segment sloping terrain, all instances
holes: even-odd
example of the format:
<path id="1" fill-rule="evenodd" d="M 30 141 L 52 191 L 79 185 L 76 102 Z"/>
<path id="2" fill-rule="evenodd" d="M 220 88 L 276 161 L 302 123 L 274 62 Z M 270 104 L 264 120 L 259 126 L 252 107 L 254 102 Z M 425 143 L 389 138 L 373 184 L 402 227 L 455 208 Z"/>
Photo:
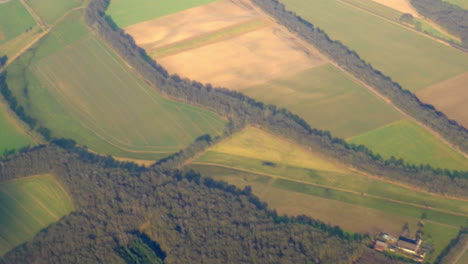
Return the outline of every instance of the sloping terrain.
<path id="1" fill-rule="evenodd" d="M 3 256 L 6 252 L 19 245 L 31 239 L 41 230 L 51 224 L 59 220 L 73 210 L 73 203 L 68 194 L 54 176 L 49 174 L 33 176 L 0 183 L 0 223 L 0 256 Z"/>

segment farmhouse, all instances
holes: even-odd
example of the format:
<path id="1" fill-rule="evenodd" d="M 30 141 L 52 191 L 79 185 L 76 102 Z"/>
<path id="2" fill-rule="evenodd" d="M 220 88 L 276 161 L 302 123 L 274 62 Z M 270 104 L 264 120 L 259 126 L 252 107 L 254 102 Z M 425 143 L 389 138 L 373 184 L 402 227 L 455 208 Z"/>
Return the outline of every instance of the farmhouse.
<path id="1" fill-rule="evenodd" d="M 382 252 L 386 251 L 388 248 L 388 243 L 380 241 L 376 241 L 374 248 L 376 250 Z"/>
<path id="2" fill-rule="evenodd" d="M 405 251 L 412 254 L 418 254 L 420 243 L 421 245 L 422 240 L 420 239 L 415 240 L 401 236 L 400 236 L 398 241 L 397 243 L 397 247 L 404 251 Z"/>

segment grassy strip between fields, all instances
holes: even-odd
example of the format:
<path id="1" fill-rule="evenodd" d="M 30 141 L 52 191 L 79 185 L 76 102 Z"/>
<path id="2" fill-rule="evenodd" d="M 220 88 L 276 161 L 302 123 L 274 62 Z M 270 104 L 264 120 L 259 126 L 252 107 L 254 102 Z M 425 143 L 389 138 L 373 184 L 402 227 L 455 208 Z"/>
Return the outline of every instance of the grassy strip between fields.
<path id="1" fill-rule="evenodd" d="M 73 204 L 68 194 L 52 174 L 43 175 L 28 177 L 8 182 L 0 183 L 0 215 L 3 215 L 0 219 L 0 256 L 3 255 L 14 247 L 30 239 L 43 228 L 56 221 L 73 210 Z"/>
<path id="2" fill-rule="evenodd" d="M 203 174 L 235 185 L 241 188 L 251 186 L 255 194 L 268 203 L 271 209 L 276 209 L 280 213 L 285 213 L 291 215 L 305 214 L 318 219 L 332 225 L 338 225 L 347 230 L 372 233 L 380 231 L 398 235 L 403 223 L 409 223 L 411 232 L 415 232 L 419 221 L 424 222 L 425 241 L 434 245 L 435 250 L 428 260 L 432 261 L 457 233 L 457 228 L 449 225 L 447 223 L 457 223 L 467 218 L 462 217 L 457 220 L 451 216 L 441 216 L 430 211 L 376 199 L 362 195 L 343 192 L 332 189 L 314 186 L 301 182 L 297 182 L 248 171 L 214 165 L 195 164 L 188 167 Z M 444 223 L 433 222 L 434 217 Z M 424 212 L 424 219 L 420 219 Z"/>
<path id="3" fill-rule="evenodd" d="M 149 55 L 153 58 L 160 58 L 192 49 L 213 43 L 220 41 L 226 40 L 246 33 L 251 32 L 264 27 L 270 24 L 269 20 L 263 19 L 258 19 L 256 20 L 247 22 L 227 28 L 195 37 L 195 38 L 168 45 L 167 47 L 162 47 L 155 50 L 150 50 Z"/>
<path id="4" fill-rule="evenodd" d="M 337 0 L 319 1 L 289 0 L 280 0 L 285 4 L 286 8 L 296 13 L 316 26 L 324 29 L 331 38 L 339 40 L 356 52 L 365 60 L 400 84 L 406 89 L 416 91 L 448 79 L 465 72 L 468 67 L 468 54 L 438 42 L 411 30 L 356 8 Z"/>
<path id="5" fill-rule="evenodd" d="M 404 13 L 376 2 L 372 1 L 364 0 L 340 0 L 361 9 L 372 13 L 385 19 L 387 19 L 403 25 L 417 30 L 438 38 L 449 41 L 452 41 L 456 43 L 461 44 L 460 40 L 450 36 L 436 29 L 423 19 L 418 18 L 414 18 L 411 23 L 403 23 L 400 19 Z"/>

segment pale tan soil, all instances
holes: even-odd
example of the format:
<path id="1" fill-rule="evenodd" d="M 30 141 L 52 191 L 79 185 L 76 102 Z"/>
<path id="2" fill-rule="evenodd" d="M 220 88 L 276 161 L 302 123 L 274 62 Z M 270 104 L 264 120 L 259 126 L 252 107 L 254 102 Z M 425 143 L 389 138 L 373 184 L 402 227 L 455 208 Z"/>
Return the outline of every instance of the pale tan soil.
<path id="1" fill-rule="evenodd" d="M 466 128 L 468 128 L 468 72 L 465 73 L 417 92 L 416 94 L 423 102 L 434 105 L 439 110 L 443 112 L 451 119 L 453 119 Z"/>
<path id="2" fill-rule="evenodd" d="M 0 29 L 0 41 L 4 40 L 5 38 L 4 32 Z"/>
<path id="3" fill-rule="evenodd" d="M 222 87 L 238 90 L 295 73 L 325 63 L 325 59 L 315 48 L 306 44 L 272 21 L 271 26 L 267 25 L 256 30 L 231 35 L 227 38 L 222 38 L 214 42 L 206 43 L 201 42 L 199 46 L 157 59 L 170 73 Z M 185 41 L 193 40 L 256 20 L 271 20 L 248 0 L 222 0 L 204 6 L 198 7 L 161 18 L 128 27 L 126 31 L 132 35 L 137 43 L 149 52 L 158 48 L 167 48 Z"/>
<path id="4" fill-rule="evenodd" d="M 414 8 L 409 2 L 408 0 L 371 0 L 376 2 L 394 9 L 404 13 L 408 13 L 413 15 L 415 17 L 420 17 L 416 10 Z"/>
<path id="5" fill-rule="evenodd" d="M 134 37 L 137 44 L 148 51 L 164 46 L 178 42 L 211 32 L 216 31 L 252 20 L 259 18 L 263 16 L 251 7 L 241 4 L 240 1 L 226 0 L 221 0 L 210 4 L 190 9 L 171 15 L 130 26 L 125 28 L 126 32 Z"/>
<path id="6" fill-rule="evenodd" d="M 329 224 L 338 225 L 343 229 L 355 232 L 368 233 L 373 234 L 377 232 L 386 232 L 396 236 L 406 222 L 413 226 L 417 224 L 417 219 L 415 218 L 385 212 L 375 209 L 368 208 L 356 205 L 305 194 L 293 192 L 276 188 L 270 188 L 263 194 L 258 197 L 265 201 L 280 214 L 294 215 L 307 215 L 313 218 Z M 254 187 L 254 193 L 257 193 Z"/>
<path id="7" fill-rule="evenodd" d="M 235 90 L 240 90 L 244 88 L 281 77 L 290 75 L 321 64 L 326 62 L 317 51 L 311 51 L 305 48 L 291 35 L 283 31 L 277 26 L 273 26 L 245 34 L 229 40 L 216 43 L 180 53 L 160 59 L 159 62 L 171 73 L 176 73 L 182 76 Z"/>

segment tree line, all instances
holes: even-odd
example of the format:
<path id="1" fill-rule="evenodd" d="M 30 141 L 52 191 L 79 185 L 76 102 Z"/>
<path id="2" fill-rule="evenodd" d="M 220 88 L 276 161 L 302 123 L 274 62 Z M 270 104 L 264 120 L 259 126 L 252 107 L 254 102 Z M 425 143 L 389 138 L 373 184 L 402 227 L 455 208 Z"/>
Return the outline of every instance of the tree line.
<path id="1" fill-rule="evenodd" d="M 444 27 L 447 31 L 461 39 L 463 47 L 468 49 L 468 11 L 458 6 L 452 4 L 446 1 L 436 0 L 411 0 L 411 5 L 414 6 L 418 13 Z"/>
<path id="2" fill-rule="evenodd" d="M 92 154 L 85 156 L 73 151 L 68 151 L 53 145 L 36 147 L 18 155 L 8 161 L 0 163 L 0 182 L 28 176 L 52 172 L 71 195 L 75 209 L 72 213 L 38 233 L 33 239 L 9 252 L 0 260 L 0 264 L 15 263 L 33 263 L 40 258 L 50 263 L 121 263 L 123 259 L 128 263 L 137 263 L 146 260 L 169 263 L 351 263 L 362 256 L 363 239 L 368 239 L 361 234 L 350 234 L 340 229 L 303 216 L 294 218 L 279 216 L 256 197 L 249 188 L 243 189 L 190 172 L 173 171 L 169 175 L 153 168 L 127 168 L 125 164 Z"/>
<path id="3" fill-rule="evenodd" d="M 122 30 L 109 25 L 110 18 L 105 15 L 109 0 L 96 0 L 91 2 L 86 11 L 86 21 L 120 56 L 136 70 L 141 77 L 159 92 L 175 100 L 206 108 L 229 120 L 228 134 L 238 130 L 249 124 L 268 130 L 280 136 L 292 139 L 306 147 L 319 151 L 333 158 L 358 169 L 434 192 L 466 197 L 468 196 L 468 172 L 440 169 L 427 165 L 410 164 L 401 159 L 394 158 L 386 160 L 364 146 L 351 144 L 342 139 L 333 137 L 330 132 L 312 128 L 303 119 L 287 110 L 259 102 L 238 92 L 183 78 L 177 75 L 171 75 L 160 65 L 148 56 L 144 50 L 136 45 L 132 37 Z M 276 1 L 264 0 L 253 1 L 277 18 L 283 24 L 305 35 L 307 34 L 324 53 L 330 54 L 339 61 L 349 63 L 351 72 L 369 80 L 371 85 L 380 87 L 384 93 L 391 94 L 392 100 L 398 104 L 408 105 L 422 113 L 423 123 L 427 118 L 429 126 L 442 126 L 445 131 L 453 132 L 461 148 L 468 148 L 466 140 L 466 130 L 450 121 L 440 112 L 430 111 L 411 93 L 403 89 L 359 58 L 355 52 L 350 51 L 342 44 L 329 38 L 322 30 L 314 28 L 310 23 L 290 12 L 285 10 L 283 5 Z M 176 158 L 181 162 L 203 148 L 193 148 L 184 150 L 172 157 L 172 163 Z M 430 121 L 434 118 L 441 121 Z M 207 146 L 211 143 L 206 141 Z"/>

